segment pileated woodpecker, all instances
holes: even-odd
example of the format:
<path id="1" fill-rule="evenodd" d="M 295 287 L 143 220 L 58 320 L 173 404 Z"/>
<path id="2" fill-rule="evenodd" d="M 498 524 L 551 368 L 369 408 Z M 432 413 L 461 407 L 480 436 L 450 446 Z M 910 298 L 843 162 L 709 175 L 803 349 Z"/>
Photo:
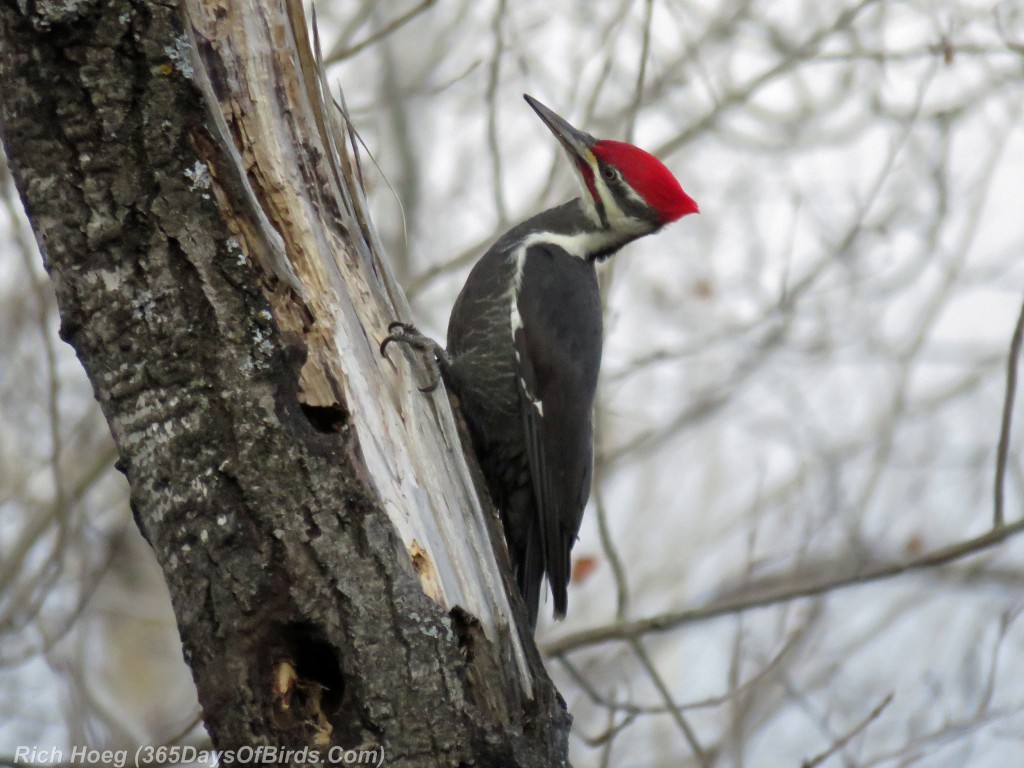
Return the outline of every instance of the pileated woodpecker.
<path id="1" fill-rule="evenodd" d="M 667 168 L 652 155 L 627 143 L 597 139 L 575 128 L 529 95 L 525 99 L 564 147 L 580 184 L 582 196 L 532 217 L 504 234 L 475 264 L 451 312 L 447 350 L 406 323 L 393 323 L 380 349 L 383 355 L 389 342 L 401 342 L 433 354 L 446 384 L 457 394 L 492 498 L 500 512 L 518 586 L 528 610 L 531 629 L 536 625 L 541 584 L 546 573 L 552 591 L 555 618 L 565 617 L 571 554 L 590 492 L 593 454 L 592 410 L 602 351 L 602 315 L 595 264 L 617 252 L 624 245 L 699 209 Z"/>

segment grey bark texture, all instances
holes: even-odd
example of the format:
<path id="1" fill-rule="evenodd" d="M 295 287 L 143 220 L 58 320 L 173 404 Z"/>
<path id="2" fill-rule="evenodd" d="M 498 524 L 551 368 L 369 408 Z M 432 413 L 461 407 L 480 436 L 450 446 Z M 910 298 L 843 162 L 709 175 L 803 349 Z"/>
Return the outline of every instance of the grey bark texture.
<path id="1" fill-rule="evenodd" d="M 0 0 L 0 129 L 12 171 L 56 289 L 64 339 L 75 346 L 117 442 L 137 522 L 163 567 L 209 732 L 217 749 L 246 746 L 382 748 L 388 766 L 549 766 L 565 764 L 569 718 L 531 640 L 519 634 L 521 603 L 507 597 L 509 584 L 492 512 L 477 502 L 445 396 L 423 397 L 414 389 L 417 373 L 403 361 L 383 362 L 373 353 L 387 320 L 407 309 L 376 247 L 353 171 L 305 34 L 299 3 L 74 1 Z"/>

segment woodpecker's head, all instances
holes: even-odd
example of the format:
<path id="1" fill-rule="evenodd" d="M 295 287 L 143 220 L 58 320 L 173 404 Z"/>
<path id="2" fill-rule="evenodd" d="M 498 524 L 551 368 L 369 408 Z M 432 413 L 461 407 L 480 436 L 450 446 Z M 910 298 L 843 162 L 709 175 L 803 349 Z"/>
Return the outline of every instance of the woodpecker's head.
<path id="1" fill-rule="evenodd" d="M 657 158 L 636 146 L 612 140 L 599 140 L 577 129 L 535 99 L 524 94 L 526 100 L 560 142 L 568 155 L 581 184 L 584 209 L 593 223 L 603 229 L 637 237 L 650 233 L 688 214 L 699 212 L 697 203 L 684 192 L 680 184 L 672 174 Z"/>

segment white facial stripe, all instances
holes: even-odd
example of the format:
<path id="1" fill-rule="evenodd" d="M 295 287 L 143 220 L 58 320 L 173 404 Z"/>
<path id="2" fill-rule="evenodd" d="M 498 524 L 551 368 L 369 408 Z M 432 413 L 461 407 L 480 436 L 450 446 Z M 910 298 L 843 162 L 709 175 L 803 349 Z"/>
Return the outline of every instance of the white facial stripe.
<path id="1" fill-rule="evenodd" d="M 597 172 L 596 164 L 594 167 L 595 177 L 595 185 L 604 207 L 609 223 L 623 219 L 624 215 L 603 178 Z"/>
<path id="2" fill-rule="evenodd" d="M 610 229 L 621 232 L 640 233 L 646 233 L 649 229 L 649 225 L 645 222 L 640 221 L 625 213 L 618 204 L 613 193 L 600 175 L 598 175 L 596 185 L 603 204 Z M 647 206 L 646 202 L 628 183 L 624 182 L 621 187 L 629 198 L 642 206 Z"/>
<path id="3" fill-rule="evenodd" d="M 578 165 L 578 158 L 572 153 L 567 151 L 572 168 L 582 192 L 583 209 L 588 219 L 598 228 L 602 225 L 601 219 L 587 183 Z M 595 177 L 595 185 L 598 189 L 600 194 L 601 181 L 596 172 L 597 161 L 593 154 L 588 151 L 585 159 Z"/>
<path id="4" fill-rule="evenodd" d="M 623 185 L 628 197 L 639 205 L 646 207 L 650 205 L 646 201 L 628 182 Z"/>
<path id="5" fill-rule="evenodd" d="M 646 234 L 650 228 L 648 223 L 639 220 L 625 213 L 618 203 L 611 189 L 602 176 L 599 161 L 593 153 L 588 151 L 585 158 L 593 175 L 594 185 L 603 207 L 608 230 L 632 234 Z M 597 208 L 582 173 L 577 165 L 576 157 L 569 157 L 581 188 L 584 213 L 599 229 L 605 224 L 598 213 Z M 621 186 L 627 196 L 634 202 L 645 207 L 649 204 L 626 181 Z M 616 237 L 609 237 L 605 244 L 609 244 L 620 239 Z M 579 252 L 567 247 L 568 252 L 578 256 Z"/>

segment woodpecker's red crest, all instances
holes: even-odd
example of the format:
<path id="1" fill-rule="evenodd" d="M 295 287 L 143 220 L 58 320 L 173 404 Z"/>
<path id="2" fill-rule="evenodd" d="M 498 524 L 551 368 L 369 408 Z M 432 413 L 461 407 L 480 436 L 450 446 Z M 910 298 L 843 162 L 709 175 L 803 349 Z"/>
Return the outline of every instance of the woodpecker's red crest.
<path id="1" fill-rule="evenodd" d="M 668 224 L 688 214 L 699 213 L 698 205 L 682 188 L 679 182 L 664 164 L 651 154 L 631 144 L 612 140 L 600 140 L 590 150 L 606 164 L 619 170 L 627 183 L 660 215 L 662 224 Z"/>

